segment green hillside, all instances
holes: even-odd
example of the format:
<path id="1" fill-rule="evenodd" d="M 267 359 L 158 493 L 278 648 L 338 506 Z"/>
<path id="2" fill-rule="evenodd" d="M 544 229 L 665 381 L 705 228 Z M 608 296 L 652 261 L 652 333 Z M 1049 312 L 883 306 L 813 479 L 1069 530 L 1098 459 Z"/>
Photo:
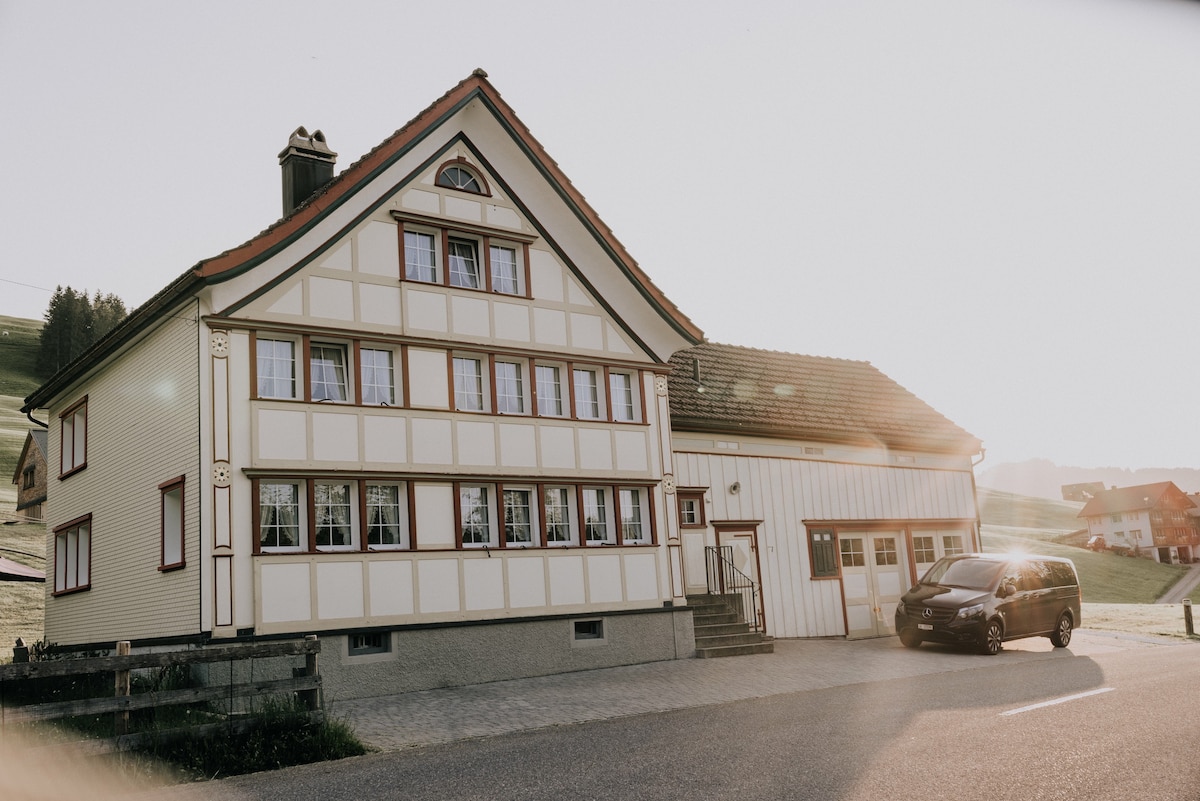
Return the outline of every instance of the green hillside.
<path id="1" fill-rule="evenodd" d="M 1146 604 L 1153 603 L 1187 572 L 1187 566 L 1159 564 L 1149 559 L 1119 557 L 1109 552 L 1096 553 L 1067 543 L 1074 540 L 1066 535 L 1087 525 L 1076 516 L 1083 504 L 1027 497 L 980 488 L 978 492 L 984 549 L 991 552 L 1021 551 L 1073 559 L 1079 573 L 1085 602 Z"/>
<path id="2" fill-rule="evenodd" d="M 16 489 L 10 482 L 27 433 L 32 425 L 20 411 L 25 397 L 40 385 L 41 380 L 37 373 L 35 364 L 39 346 L 39 338 L 42 322 L 38 321 L 0 316 L 0 505 L 15 505 Z"/>

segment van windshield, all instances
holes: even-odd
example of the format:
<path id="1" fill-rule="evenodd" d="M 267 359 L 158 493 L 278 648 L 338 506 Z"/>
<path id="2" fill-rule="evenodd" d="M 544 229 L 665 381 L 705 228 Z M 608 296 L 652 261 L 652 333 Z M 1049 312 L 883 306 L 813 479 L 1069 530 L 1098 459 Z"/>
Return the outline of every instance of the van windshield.
<path id="1" fill-rule="evenodd" d="M 921 584 L 977 590 L 985 590 L 992 587 L 1006 567 L 1006 562 L 974 558 L 941 560 L 930 569 L 921 580 Z"/>

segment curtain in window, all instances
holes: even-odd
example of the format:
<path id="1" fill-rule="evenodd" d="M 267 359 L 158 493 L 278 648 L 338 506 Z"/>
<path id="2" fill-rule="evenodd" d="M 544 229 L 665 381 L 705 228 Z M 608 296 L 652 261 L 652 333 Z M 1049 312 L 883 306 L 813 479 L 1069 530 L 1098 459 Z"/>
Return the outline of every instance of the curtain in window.
<path id="1" fill-rule="evenodd" d="M 400 545 L 399 492 L 399 488 L 395 486 L 379 485 L 367 485 L 368 545 Z"/>
<path id="2" fill-rule="evenodd" d="M 311 377 L 312 397 L 314 401 L 325 400 L 343 402 L 347 400 L 346 383 L 346 357 L 344 348 L 337 346 L 315 346 L 311 347 Z"/>
<path id="3" fill-rule="evenodd" d="M 314 497 L 316 521 L 316 542 L 318 546 L 337 547 L 351 546 L 350 486 L 343 484 L 323 484 L 319 483 L 314 485 Z"/>

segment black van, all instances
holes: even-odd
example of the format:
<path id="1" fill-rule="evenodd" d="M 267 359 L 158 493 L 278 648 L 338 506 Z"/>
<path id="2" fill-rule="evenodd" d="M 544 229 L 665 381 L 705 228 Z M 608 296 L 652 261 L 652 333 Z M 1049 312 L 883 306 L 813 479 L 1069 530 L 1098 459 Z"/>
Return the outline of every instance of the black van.
<path id="1" fill-rule="evenodd" d="M 1081 621 L 1081 595 L 1075 567 L 1069 559 L 1045 556 L 994 554 L 961 554 L 942 558 L 929 569 L 917 585 L 904 594 L 895 611 L 895 628 L 903 645 L 917 648 L 923 641 L 976 645 L 981 653 L 991 655 L 999 652 L 1003 641 L 1036 636 L 1048 636 L 1055 647 L 1067 647 L 1073 630 Z"/>

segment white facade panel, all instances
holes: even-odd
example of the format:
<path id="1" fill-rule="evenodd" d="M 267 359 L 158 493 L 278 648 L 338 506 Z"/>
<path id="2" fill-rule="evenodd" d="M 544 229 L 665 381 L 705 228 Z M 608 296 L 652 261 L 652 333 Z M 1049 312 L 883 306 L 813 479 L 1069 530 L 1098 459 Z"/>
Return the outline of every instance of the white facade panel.
<path id="1" fill-rule="evenodd" d="M 621 557 L 616 554 L 601 556 L 589 556 L 587 561 L 588 599 L 591 603 L 613 603 L 621 600 L 623 594 L 621 576 Z"/>
<path id="2" fill-rule="evenodd" d="M 662 597 L 658 584 L 658 566 L 654 554 L 628 554 L 624 559 L 625 575 L 625 592 L 627 600 L 653 600 Z"/>
<path id="3" fill-rule="evenodd" d="M 537 468 L 537 429 L 534 425 L 506 424 L 498 425 L 500 441 L 501 459 L 504 466 L 510 468 Z"/>
<path id="4" fill-rule="evenodd" d="M 445 409 L 449 408 L 449 383 L 446 351 L 410 348 L 408 354 L 410 403 L 416 407 L 436 408 Z"/>
<path id="5" fill-rule="evenodd" d="M 407 420 L 404 416 L 363 415 L 364 441 L 365 462 L 392 466 L 407 463 Z"/>
<path id="6" fill-rule="evenodd" d="M 364 617 L 363 565 L 357 561 L 347 562 L 319 562 L 315 563 L 317 595 L 317 618 L 324 621 L 336 619 L 356 619 Z"/>
<path id="7" fill-rule="evenodd" d="M 358 283 L 360 316 L 363 323 L 391 328 L 400 328 L 402 320 L 400 312 L 401 306 L 401 293 L 398 287 L 364 283 Z"/>
<path id="8" fill-rule="evenodd" d="M 635 430 L 631 431 L 617 430 L 613 437 L 616 449 L 616 469 L 624 471 L 644 472 L 649 469 L 648 460 L 648 449 L 649 445 L 646 430 Z"/>
<path id="9" fill-rule="evenodd" d="M 358 231 L 356 237 L 357 241 L 358 271 L 363 274 L 398 277 L 400 266 L 398 228 L 395 224 L 379 221 L 370 221 Z M 339 247 L 339 251 L 349 249 L 348 244 Z"/>
<path id="10" fill-rule="evenodd" d="M 419 613 L 425 614 L 460 611 L 459 564 L 458 559 L 444 559 L 442 560 L 423 560 L 418 562 L 418 583 Z"/>
<path id="11" fill-rule="evenodd" d="M 585 470 L 608 471 L 613 469 L 613 459 L 612 436 L 608 429 L 579 428 L 578 433 L 580 467 Z"/>
<path id="12" fill-rule="evenodd" d="M 543 425 L 540 429 L 540 448 L 542 465 L 546 468 L 563 468 L 574 469 L 576 465 L 575 439 L 573 429 L 566 427 L 556 427 Z"/>
<path id="13" fill-rule="evenodd" d="M 406 319 L 410 329 L 444 334 L 448 332 L 447 297 L 441 293 L 418 290 L 409 287 L 405 293 Z"/>
<path id="14" fill-rule="evenodd" d="M 531 339 L 530 311 L 528 307 L 515 304 L 496 301 L 493 305 L 495 335 L 497 339 L 522 343 L 528 343 Z"/>
<path id="15" fill-rule="evenodd" d="M 604 346 L 602 331 L 602 319 L 596 315 L 572 313 L 570 317 L 570 323 L 571 343 L 573 347 L 586 350 L 603 350 Z"/>
<path id="16" fill-rule="evenodd" d="M 263 564 L 259 572 L 260 614 L 263 623 L 303 622 L 311 620 L 311 588 L 308 562 L 289 564 Z"/>
<path id="17" fill-rule="evenodd" d="M 531 608 L 547 606 L 546 562 L 541 558 L 508 558 L 506 561 L 508 573 L 509 603 L 513 609 Z"/>
<path id="18" fill-rule="evenodd" d="M 416 418 L 411 420 L 412 444 L 412 459 L 415 464 L 440 465 L 454 464 L 451 420 Z"/>
<path id="19" fill-rule="evenodd" d="M 421 549 L 454 548 L 456 543 L 454 524 L 454 510 L 456 501 L 452 486 L 421 483 L 412 485 L 415 505 L 415 530 L 417 538 L 417 547 Z"/>
<path id="20" fill-rule="evenodd" d="M 471 338 L 487 338 L 491 336 L 490 325 L 490 306 L 489 301 L 480 299 L 460 296 L 451 296 L 451 310 L 453 322 L 453 335 Z"/>
<path id="21" fill-rule="evenodd" d="M 308 278 L 309 309 L 311 316 L 343 322 L 354 322 L 354 285 L 352 281 L 312 276 Z"/>
<path id="22" fill-rule="evenodd" d="M 499 610 L 505 607 L 504 563 L 508 560 L 484 558 L 463 560 L 462 566 L 465 607 L 468 611 Z"/>
<path id="23" fill-rule="evenodd" d="M 370 614 L 372 618 L 412 615 L 415 610 L 413 576 L 413 562 L 408 560 L 380 561 L 375 559 L 368 564 L 368 571 Z"/>
<path id="24" fill-rule="evenodd" d="M 317 461 L 359 462 L 360 458 L 359 451 L 358 414 L 352 412 L 343 414 L 323 413 L 312 413 L 313 459 Z"/>
<path id="25" fill-rule="evenodd" d="M 470 466 L 494 467 L 497 463 L 495 442 L 496 434 L 496 426 L 490 422 L 481 423 L 477 422 L 460 421 L 456 424 L 457 434 L 457 463 Z"/>
<path id="26" fill-rule="evenodd" d="M 533 312 L 534 332 L 534 339 L 537 344 L 558 348 L 566 347 L 568 343 L 567 337 L 566 314 L 560 310 L 541 308 L 534 308 Z"/>
<path id="27" fill-rule="evenodd" d="M 530 267 L 531 294 L 536 299 L 541 301 L 560 302 L 564 301 L 563 268 L 551 253 L 538 249 L 531 248 L 529 253 Z"/>
<path id="28" fill-rule="evenodd" d="M 548 561 L 550 577 L 550 601 L 552 606 L 582 605 L 586 599 L 584 589 L 584 569 L 583 558 L 579 556 L 558 557 Z"/>
<path id="29" fill-rule="evenodd" d="M 304 411 L 289 411 L 274 409 L 259 408 L 257 412 L 257 458 L 267 460 L 304 460 L 308 458 L 306 415 Z"/>

